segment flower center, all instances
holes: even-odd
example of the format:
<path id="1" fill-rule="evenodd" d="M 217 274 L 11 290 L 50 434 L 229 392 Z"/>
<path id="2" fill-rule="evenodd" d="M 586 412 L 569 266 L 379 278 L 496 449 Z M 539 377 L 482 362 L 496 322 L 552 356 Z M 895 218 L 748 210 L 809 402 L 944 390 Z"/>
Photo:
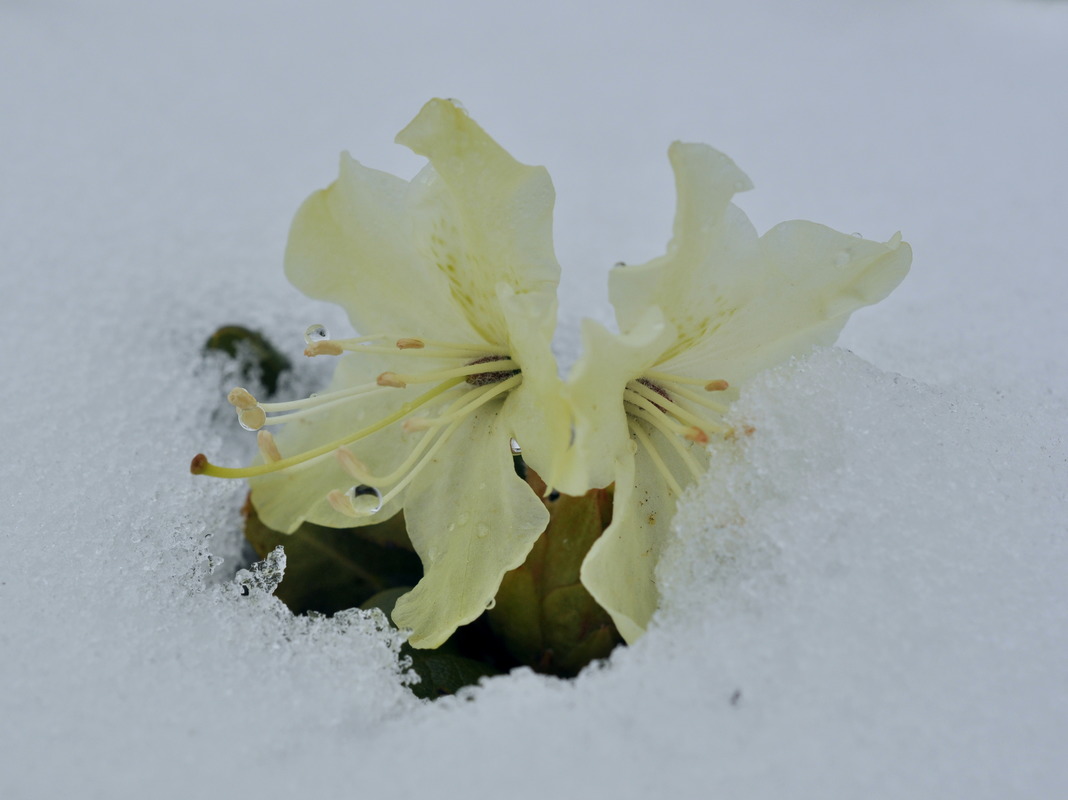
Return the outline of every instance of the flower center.
<path id="1" fill-rule="evenodd" d="M 678 497 L 689 480 L 680 481 L 665 459 L 660 449 L 664 442 L 695 480 L 704 471 L 691 449 L 694 444 L 708 444 L 710 433 L 726 433 L 730 430 L 721 420 L 728 406 L 710 398 L 706 394 L 726 390 L 730 386 L 723 380 L 699 380 L 662 372 L 648 372 L 626 384 L 624 402 L 630 430 L 638 444 L 645 449 L 671 491 Z"/>
<path id="2" fill-rule="evenodd" d="M 474 386 L 482 386 L 503 381 L 521 372 L 517 369 L 513 370 L 507 370 L 489 371 L 471 374 L 467 376 L 466 382 Z M 471 361 L 470 366 L 508 360 L 507 356 L 487 356 Z"/>
<path id="3" fill-rule="evenodd" d="M 263 463 L 244 468 L 227 468 L 213 464 L 201 453 L 191 462 L 192 473 L 226 478 L 251 478 L 279 471 L 334 453 L 340 468 L 357 483 L 346 492 L 330 491 L 326 498 L 337 511 L 357 519 L 375 514 L 412 481 L 472 412 L 517 387 L 523 381 L 520 369 L 503 348 L 436 342 L 415 338 L 402 338 L 390 343 L 386 336 L 371 336 L 345 340 L 325 339 L 325 332 L 307 339 L 306 356 L 339 355 L 346 353 L 383 353 L 410 359 L 431 358 L 439 362 L 436 369 L 382 372 L 375 381 L 294 401 L 263 404 L 244 388 L 235 388 L 227 395 L 243 428 L 258 431 L 257 439 Z M 338 411 L 338 405 L 360 396 L 403 390 L 414 384 L 433 384 L 432 388 L 401 404 L 394 413 L 336 440 L 301 453 L 284 456 L 267 427 Z M 374 475 L 348 446 L 398 422 L 406 432 L 423 432 L 399 465 L 387 474 Z M 413 413 L 435 401 L 447 403 L 437 416 L 417 416 Z"/>

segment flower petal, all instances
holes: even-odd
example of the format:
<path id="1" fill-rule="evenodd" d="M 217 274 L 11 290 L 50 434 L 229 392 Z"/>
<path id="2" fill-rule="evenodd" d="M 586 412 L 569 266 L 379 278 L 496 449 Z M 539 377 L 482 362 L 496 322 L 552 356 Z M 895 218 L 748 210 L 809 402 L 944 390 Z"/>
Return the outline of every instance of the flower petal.
<path id="1" fill-rule="evenodd" d="M 617 459 L 612 522 L 592 547 L 582 565 L 580 580 L 594 598 L 610 615 L 625 641 L 632 643 L 642 635 L 658 605 L 659 594 L 655 581 L 655 569 L 668 539 L 677 501 L 664 476 L 642 445 L 634 454 Z M 684 468 L 660 434 L 654 431 L 649 434 L 667 467 L 677 476 L 682 476 Z"/>
<path id="2" fill-rule="evenodd" d="M 779 224 L 761 238 L 753 277 L 762 278 L 753 295 L 716 321 L 715 335 L 702 337 L 691 348 L 664 362 L 662 368 L 684 374 L 705 374 L 711 366 L 715 373 L 708 376 L 739 384 L 761 370 L 808 351 L 813 345 L 832 345 L 853 311 L 883 299 L 904 279 L 911 263 L 911 250 L 897 235 L 885 244 L 843 234 L 814 222 L 794 221 Z"/>
<path id="3" fill-rule="evenodd" d="M 552 487 L 554 465 L 570 445 L 572 421 L 571 411 L 551 348 L 551 329 L 556 316 L 556 293 L 540 292 L 517 294 L 506 284 L 497 285 L 498 300 L 507 324 L 511 355 L 522 367 L 523 382 L 510 393 L 507 402 L 508 418 L 513 426 L 511 434 L 521 446 L 524 460 Z"/>
<path id="4" fill-rule="evenodd" d="M 669 157 L 675 174 L 677 205 L 673 236 L 664 255 L 642 265 L 621 266 L 612 270 L 609 277 L 609 294 L 621 331 L 628 331 L 650 305 L 659 305 L 667 318 L 676 325 L 680 339 L 686 339 L 712 311 L 716 288 L 720 282 L 734 280 L 734 275 L 720 274 L 728 271 L 746 274 L 745 268 L 755 252 L 757 234 L 746 216 L 729 202 L 735 193 L 753 188 L 749 178 L 725 155 L 706 145 L 674 142 L 669 149 Z"/>
<path id="5" fill-rule="evenodd" d="M 648 308 L 628 333 L 616 335 L 589 318 L 582 322 L 583 354 L 573 367 L 567 386 L 568 395 L 574 415 L 575 429 L 574 443 L 566 452 L 556 473 L 554 486 L 566 494 L 581 495 L 591 488 L 603 488 L 615 479 L 615 460 L 630 453 L 631 441 L 623 399 L 626 384 L 639 376 L 656 361 L 675 336 L 674 328 L 665 321 L 659 307 L 653 306 Z"/>
<path id="6" fill-rule="evenodd" d="M 392 615 L 396 625 L 413 630 L 409 643 L 414 647 L 433 648 L 444 642 L 459 627 L 480 616 L 494 597 L 505 572 L 522 564 L 536 539 L 546 527 L 549 517 L 543 503 L 515 472 L 509 445 L 509 421 L 502 402 L 491 402 L 464 421 L 435 460 L 427 466 L 411 486 L 405 510 L 409 536 L 424 565 L 425 575 L 416 587 L 398 600 Z"/>
<path id="7" fill-rule="evenodd" d="M 666 255 L 640 266 L 615 268 L 610 276 L 610 293 L 622 330 L 627 330 L 644 308 L 657 303 L 679 332 L 676 340 L 663 356 L 661 369 L 735 382 L 816 344 L 832 344 L 851 311 L 884 298 L 907 274 L 912 252 L 897 236 L 883 244 L 845 235 L 811 222 L 784 222 L 759 238 L 743 213 L 728 202 L 733 193 L 750 187 L 748 179 L 727 157 L 704 145 L 674 143 L 669 152 L 676 178 L 678 201 L 674 235 Z"/>
<path id="8" fill-rule="evenodd" d="M 440 301 L 450 291 L 447 279 L 438 269 L 431 269 L 415 245 L 407 203 L 410 187 L 407 181 L 361 165 L 346 153 L 341 156 L 339 177 L 329 188 L 313 193 L 300 207 L 291 226 L 285 257 L 285 276 L 306 295 L 342 305 L 357 331 L 475 343 L 480 341 L 457 306 Z"/>
<path id="9" fill-rule="evenodd" d="M 552 248 L 553 187 L 545 168 L 523 165 L 511 157 L 453 102 L 438 99 L 428 102 L 412 122 L 397 137 L 397 142 L 430 159 L 432 170 L 423 172 L 414 182 L 408 206 L 416 221 L 413 230 L 424 258 L 446 278 L 450 296 L 464 310 L 472 325 L 491 343 L 503 342 L 507 327 L 496 301 L 495 286 L 504 281 L 518 293 L 554 291 L 561 272 Z"/>

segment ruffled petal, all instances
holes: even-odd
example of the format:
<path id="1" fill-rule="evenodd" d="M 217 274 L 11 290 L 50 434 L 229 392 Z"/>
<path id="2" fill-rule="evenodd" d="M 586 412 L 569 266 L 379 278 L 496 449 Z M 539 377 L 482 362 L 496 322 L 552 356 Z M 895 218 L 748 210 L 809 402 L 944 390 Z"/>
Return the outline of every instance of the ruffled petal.
<path id="1" fill-rule="evenodd" d="M 583 354 L 573 367 L 567 386 L 568 398 L 574 414 L 575 435 L 572 446 L 566 450 L 555 475 L 555 487 L 566 494 L 581 495 L 591 488 L 602 488 L 615 479 L 615 461 L 630 452 L 631 441 L 623 399 L 624 391 L 628 382 L 638 377 L 655 362 L 674 338 L 674 329 L 664 319 L 658 307 L 649 307 L 628 333 L 616 335 L 588 318 L 582 322 Z"/>
<path id="2" fill-rule="evenodd" d="M 571 438 L 572 414 L 551 348 L 551 329 L 556 316 L 556 298 L 554 293 L 540 292 L 517 294 L 506 284 L 498 284 L 498 301 L 505 315 L 511 356 L 522 366 L 523 381 L 508 397 L 508 418 L 512 426 L 511 433 L 521 447 L 524 460 L 552 487 L 554 465 L 568 448 Z"/>
<path id="3" fill-rule="evenodd" d="M 600 606 L 607 611 L 626 642 L 633 643 L 643 634 L 659 603 L 659 594 L 655 581 L 655 569 L 669 536 L 677 501 L 665 478 L 643 445 L 632 454 L 616 460 L 612 522 L 593 546 L 583 562 L 580 575 L 583 584 Z M 678 460 L 671 448 L 657 432 L 651 432 L 650 437 L 667 467 L 677 476 L 683 475 L 684 466 Z"/>
<path id="4" fill-rule="evenodd" d="M 903 280 L 911 265 L 911 249 L 897 235 L 885 244 L 845 234 L 812 222 L 794 221 L 779 224 L 760 239 L 759 259 L 755 274 L 762 278 L 753 296 L 719 321 L 714 335 L 707 336 L 663 364 L 665 370 L 725 379 L 733 384 L 744 381 L 756 373 L 819 345 L 832 345 L 853 311 L 882 300 Z"/>
<path id="5" fill-rule="evenodd" d="M 534 543 L 548 523 L 549 516 L 543 503 L 515 472 L 509 446 L 510 426 L 504 403 L 494 402 L 467 417 L 433 462 L 429 463 L 410 489 L 405 512 L 409 535 L 424 565 L 425 576 L 413 590 L 399 599 L 392 614 L 395 624 L 413 631 L 409 641 L 414 647 L 433 648 L 444 642 L 457 628 L 477 618 L 494 598 L 505 572 L 522 564 Z"/>
<path id="6" fill-rule="evenodd" d="M 449 284 L 444 274 L 428 262 L 416 246 L 408 206 L 409 182 L 361 165 L 346 153 L 341 156 L 339 177 L 329 188 L 313 193 L 300 207 L 291 226 L 285 257 L 285 276 L 306 295 L 338 304 L 346 310 L 355 329 L 363 333 L 380 333 L 413 337 L 424 336 L 464 343 L 481 341 L 458 306 L 440 301 L 449 294 Z"/>
<path id="7" fill-rule="evenodd" d="M 610 293 L 622 331 L 628 329 L 647 306 L 658 304 L 677 329 L 677 337 L 661 358 L 662 369 L 736 383 L 815 344 L 831 344 L 853 310 L 884 298 L 906 276 L 912 251 L 897 236 L 883 244 L 845 235 L 811 222 L 784 222 L 759 238 L 745 215 L 729 202 L 734 193 L 751 187 L 749 180 L 726 156 L 704 145 L 675 143 L 669 152 L 676 179 L 678 202 L 674 235 L 664 256 L 639 266 L 615 268 L 610 276 Z"/>
<path id="8" fill-rule="evenodd" d="M 415 244 L 424 260 L 446 279 L 447 294 L 466 315 L 471 325 L 491 343 L 504 342 L 508 328 L 496 300 L 496 286 L 503 281 L 517 293 L 556 291 L 560 270 L 552 246 L 553 187 L 545 168 L 522 165 L 497 144 L 455 103 L 439 99 L 428 102 L 416 117 L 398 136 L 396 141 L 429 158 L 432 167 L 414 180 L 407 204 L 414 221 Z"/>
<path id="9" fill-rule="evenodd" d="M 626 331 L 635 325 L 645 309 L 652 305 L 660 305 L 667 319 L 675 325 L 679 339 L 675 349 L 683 349 L 693 337 L 709 327 L 708 320 L 730 309 L 730 298 L 720 298 L 724 287 L 743 281 L 756 251 L 757 233 L 745 215 L 729 202 L 735 193 L 753 188 L 749 178 L 725 155 L 706 145 L 675 142 L 669 149 L 669 157 L 675 174 L 677 205 L 673 236 L 664 255 L 642 265 L 621 266 L 612 270 L 609 277 L 609 294 L 621 330 Z"/>

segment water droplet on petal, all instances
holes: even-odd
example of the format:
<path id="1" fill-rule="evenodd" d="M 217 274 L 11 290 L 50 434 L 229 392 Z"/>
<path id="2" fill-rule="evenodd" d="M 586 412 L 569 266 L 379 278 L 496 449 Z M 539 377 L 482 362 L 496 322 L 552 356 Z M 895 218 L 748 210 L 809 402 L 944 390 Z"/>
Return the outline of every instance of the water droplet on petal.
<path id="1" fill-rule="evenodd" d="M 522 451 L 519 444 L 515 438 L 511 438 L 509 443 L 511 452 L 514 455 L 520 455 Z"/>
<path id="2" fill-rule="evenodd" d="M 492 610 L 496 605 L 496 600 L 497 599 L 493 598 L 487 603 L 486 607 L 486 610 Z"/>
<path id="3" fill-rule="evenodd" d="M 848 250 L 842 250 L 835 257 L 835 265 L 838 267 L 845 267 L 851 262 L 851 252 Z"/>
<path id="4" fill-rule="evenodd" d="M 488 525 L 484 523 L 478 523 L 476 527 L 476 531 L 478 538 L 484 538 L 489 534 L 490 530 Z"/>
<path id="5" fill-rule="evenodd" d="M 305 342 L 310 345 L 329 338 L 329 333 L 326 327 L 321 324 L 313 324 L 306 329 L 304 336 Z"/>
<path id="6" fill-rule="evenodd" d="M 266 413 L 262 407 L 258 404 L 250 408 L 239 409 L 237 413 L 239 424 L 244 430 L 251 431 L 256 431 L 262 428 L 266 422 Z"/>
<path id="7" fill-rule="evenodd" d="M 360 514 L 369 516 L 375 514 L 381 509 L 383 500 L 381 492 L 376 488 L 366 485 L 361 484 L 353 487 L 347 493 L 354 509 Z"/>
<path id="8" fill-rule="evenodd" d="M 859 238 L 863 238 L 863 234 L 859 232 L 853 232 L 851 235 L 854 237 Z"/>

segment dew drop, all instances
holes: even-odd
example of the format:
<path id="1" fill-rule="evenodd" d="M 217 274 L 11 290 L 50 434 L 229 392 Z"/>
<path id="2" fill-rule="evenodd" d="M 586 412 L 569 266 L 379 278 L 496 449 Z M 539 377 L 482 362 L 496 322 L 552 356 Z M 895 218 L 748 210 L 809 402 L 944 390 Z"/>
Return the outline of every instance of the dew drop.
<path id="1" fill-rule="evenodd" d="M 851 235 L 856 238 L 863 238 L 863 234 L 859 232 L 853 232 Z"/>
<path id="2" fill-rule="evenodd" d="M 519 444 L 515 438 L 511 438 L 509 443 L 511 452 L 514 455 L 519 455 L 523 452 Z"/>
<path id="3" fill-rule="evenodd" d="M 476 533 L 479 538 L 485 538 L 489 534 L 490 530 L 488 525 L 484 523 L 478 523 L 476 527 Z"/>
<path id="4" fill-rule="evenodd" d="M 250 408 L 239 409 L 237 413 L 239 423 L 242 428 L 247 431 L 256 431 L 262 428 L 266 422 L 266 411 L 258 404 Z"/>
<path id="5" fill-rule="evenodd" d="M 369 516 L 378 512 L 382 506 L 382 493 L 377 489 L 370 486 L 361 484 L 353 487 L 347 493 L 350 500 L 355 511 L 360 514 Z"/>
<path id="6" fill-rule="evenodd" d="M 851 252 L 848 250 L 842 250 L 835 257 L 835 265 L 838 267 L 845 267 L 850 263 L 851 257 Z"/>
<path id="7" fill-rule="evenodd" d="M 310 345 L 325 340 L 329 338 L 329 333 L 326 327 L 321 324 L 313 324 L 307 328 L 304 334 L 305 342 Z"/>
<path id="8" fill-rule="evenodd" d="M 457 519 L 458 525 L 465 525 L 468 523 L 470 516 L 467 512 L 461 512 Z"/>
<path id="9" fill-rule="evenodd" d="M 486 610 L 492 610 L 496 605 L 496 600 L 497 599 L 493 598 L 487 603 L 486 607 Z"/>

